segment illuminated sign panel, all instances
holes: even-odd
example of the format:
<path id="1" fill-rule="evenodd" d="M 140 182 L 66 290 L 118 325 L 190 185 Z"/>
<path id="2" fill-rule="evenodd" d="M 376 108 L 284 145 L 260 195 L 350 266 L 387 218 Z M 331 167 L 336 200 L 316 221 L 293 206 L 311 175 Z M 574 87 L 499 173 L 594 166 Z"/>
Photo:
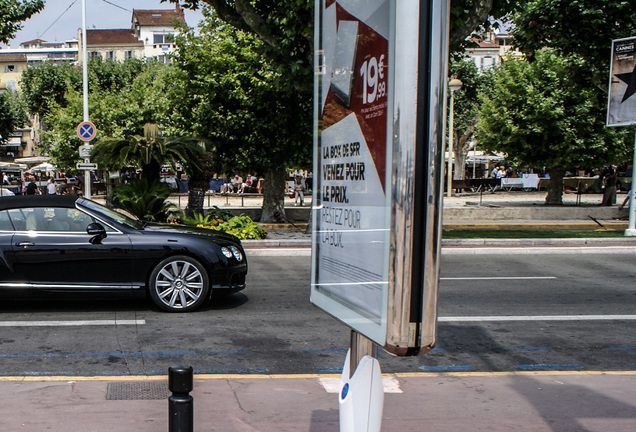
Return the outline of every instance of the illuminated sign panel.
<path id="1" fill-rule="evenodd" d="M 612 57 L 610 73 L 607 126 L 627 126 L 636 124 L 636 37 L 614 40 L 612 44 Z"/>
<path id="2" fill-rule="evenodd" d="M 439 246 L 438 241 L 441 199 L 440 152 L 442 131 L 440 127 L 444 77 L 446 73 L 446 37 L 419 37 L 421 17 L 445 16 L 447 3 L 442 1 L 420 2 L 415 0 L 387 1 L 318 0 L 316 4 L 316 71 L 312 264 L 312 302 L 384 348 L 397 354 L 421 353 L 423 347 L 431 348 L 434 342 L 435 312 Z M 426 32 L 443 32 L 445 26 L 428 23 Z M 417 74 L 422 55 L 429 66 L 425 74 Z M 431 63 L 431 55 L 439 56 L 440 60 Z"/>

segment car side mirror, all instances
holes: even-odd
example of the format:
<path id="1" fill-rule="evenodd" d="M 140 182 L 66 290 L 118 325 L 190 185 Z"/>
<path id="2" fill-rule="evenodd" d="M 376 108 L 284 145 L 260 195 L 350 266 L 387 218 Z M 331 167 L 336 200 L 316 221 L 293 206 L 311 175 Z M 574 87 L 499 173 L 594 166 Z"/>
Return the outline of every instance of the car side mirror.
<path id="1" fill-rule="evenodd" d="M 87 234 L 92 235 L 89 241 L 92 244 L 100 244 L 103 239 L 107 237 L 106 230 L 101 224 L 93 222 L 88 225 L 86 229 Z"/>

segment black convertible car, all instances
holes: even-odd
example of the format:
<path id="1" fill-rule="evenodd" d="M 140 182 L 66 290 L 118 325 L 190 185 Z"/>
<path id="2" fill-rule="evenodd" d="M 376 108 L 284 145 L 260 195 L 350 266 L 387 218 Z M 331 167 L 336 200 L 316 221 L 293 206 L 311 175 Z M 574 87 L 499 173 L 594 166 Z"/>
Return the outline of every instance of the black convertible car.
<path id="1" fill-rule="evenodd" d="M 70 196 L 35 196 L 0 197 L 0 289 L 19 294 L 30 294 L 38 292 L 136 294 L 144 296 L 147 292 L 157 306 L 167 311 L 183 312 L 195 310 L 213 294 L 233 293 L 246 287 L 247 261 L 241 243 L 236 237 L 211 230 L 180 225 L 141 222 L 89 200 Z"/>

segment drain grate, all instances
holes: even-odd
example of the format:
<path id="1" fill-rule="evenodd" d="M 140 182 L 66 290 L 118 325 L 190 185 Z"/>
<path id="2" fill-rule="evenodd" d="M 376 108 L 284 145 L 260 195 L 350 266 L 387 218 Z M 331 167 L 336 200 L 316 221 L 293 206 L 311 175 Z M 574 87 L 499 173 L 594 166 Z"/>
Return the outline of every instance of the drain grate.
<path id="1" fill-rule="evenodd" d="M 107 389 L 106 400 L 156 400 L 167 399 L 170 395 L 170 393 L 167 380 L 162 380 L 158 381 L 143 381 L 117 382 L 109 383 Z"/>

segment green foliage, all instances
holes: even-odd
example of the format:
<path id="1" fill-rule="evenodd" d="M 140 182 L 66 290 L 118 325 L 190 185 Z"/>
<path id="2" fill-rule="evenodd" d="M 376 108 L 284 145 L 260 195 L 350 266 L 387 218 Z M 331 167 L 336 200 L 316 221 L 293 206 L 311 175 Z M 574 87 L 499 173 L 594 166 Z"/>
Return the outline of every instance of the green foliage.
<path id="1" fill-rule="evenodd" d="M 0 4 L 0 42 L 7 43 L 14 37 L 15 33 L 22 28 L 21 22 L 26 20 L 36 13 L 40 11 L 44 8 L 44 0 L 3 0 Z"/>
<path id="2" fill-rule="evenodd" d="M 192 168 L 200 166 L 199 157 L 203 154 L 204 150 L 199 143 L 199 138 L 165 138 L 160 135 L 157 125 L 148 124 L 144 125 L 144 136 L 137 135 L 120 139 L 103 139 L 96 145 L 92 156 L 95 161 L 104 165 L 120 167 L 130 165 L 143 168 L 143 177 L 152 179 L 159 178 L 159 171 L 162 164 L 173 164 L 181 162 Z"/>
<path id="3" fill-rule="evenodd" d="M 43 62 L 42 64 L 27 68 L 21 75 L 20 87 L 29 110 L 33 114 L 37 114 L 43 118 L 50 112 L 53 107 L 66 107 L 66 95 L 68 91 L 81 92 L 82 86 L 82 73 L 81 69 L 73 65 L 67 63 L 59 64 L 55 64 L 51 62 Z"/>
<path id="4" fill-rule="evenodd" d="M 211 227 L 217 225 L 224 220 L 214 218 L 212 215 L 205 215 L 198 213 L 193 213 L 192 217 L 182 216 L 181 218 L 181 222 L 186 225 L 207 227 Z"/>
<path id="5" fill-rule="evenodd" d="M 214 205 L 212 209 L 210 209 L 209 213 L 211 217 L 215 219 L 219 219 L 223 221 L 227 221 L 233 217 L 234 217 L 233 213 L 231 211 L 226 209 L 222 209 L 215 205 Z"/>
<path id="6" fill-rule="evenodd" d="M 624 131 L 605 127 L 605 96 L 595 87 L 581 87 L 579 79 L 585 72 L 582 61 L 575 56 L 562 57 L 553 50 L 543 50 L 536 53 L 535 61 L 531 63 L 523 60 L 509 60 L 495 73 L 493 89 L 489 97 L 485 96 L 476 133 L 480 146 L 492 151 L 499 151 L 507 154 L 508 160 L 521 166 L 552 169 L 589 168 L 624 160 L 630 154 Z"/>
<path id="7" fill-rule="evenodd" d="M 227 211 L 221 211 L 215 206 L 218 211 L 215 213 L 222 213 L 223 219 L 213 212 L 205 216 L 195 212 L 192 217 L 181 216 L 180 222 L 186 225 L 194 226 L 211 229 L 231 234 L 242 240 L 247 239 L 261 239 L 266 238 L 266 232 L 255 222 L 247 216 L 233 216 L 231 212 Z"/>
<path id="8" fill-rule="evenodd" d="M 24 106 L 21 102 L 18 94 L 12 91 L 7 91 L 0 94 L 0 143 L 6 142 L 9 138 L 11 133 L 17 128 L 24 127 L 30 123 Z"/>
<path id="9" fill-rule="evenodd" d="M 119 186 L 114 190 L 113 204 L 115 207 L 123 209 L 141 220 L 154 221 L 165 221 L 167 212 L 174 205 L 166 201 L 171 192 L 169 186 L 165 183 L 157 181 L 149 181 L 146 179 L 142 179 Z"/>
<path id="10" fill-rule="evenodd" d="M 229 220 L 220 224 L 216 228 L 216 230 L 231 234 L 241 239 L 261 239 L 266 238 L 266 232 L 255 222 L 247 216 L 235 216 Z"/>
<path id="11" fill-rule="evenodd" d="M 202 36 L 195 36 L 191 31 L 183 38 L 176 38 L 180 50 L 175 62 L 180 70 L 174 79 L 184 84 L 170 88 L 173 126 L 183 130 L 189 130 L 191 134 L 207 138 L 213 145 L 219 172 L 241 172 L 254 171 L 262 173 L 272 169 L 284 169 L 292 165 L 307 168 L 311 166 L 312 144 L 312 113 L 311 94 L 299 92 L 291 86 L 280 86 L 279 81 L 285 78 L 275 67 L 264 61 L 261 53 L 264 43 L 253 34 L 227 26 L 215 16 L 210 16 L 200 31 Z"/>
<path id="12" fill-rule="evenodd" d="M 532 57 L 544 47 L 552 48 L 563 55 L 577 55 L 583 60 L 596 85 L 606 87 L 608 80 L 611 55 L 611 40 L 634 36 L 636 32 L 636 11 L 633 0 L 608 1 L 604 0 L 532 0 L 527 2 L 512 15 L 515 26 L 514 33 L 515 42 L 523 52 Z"/>

